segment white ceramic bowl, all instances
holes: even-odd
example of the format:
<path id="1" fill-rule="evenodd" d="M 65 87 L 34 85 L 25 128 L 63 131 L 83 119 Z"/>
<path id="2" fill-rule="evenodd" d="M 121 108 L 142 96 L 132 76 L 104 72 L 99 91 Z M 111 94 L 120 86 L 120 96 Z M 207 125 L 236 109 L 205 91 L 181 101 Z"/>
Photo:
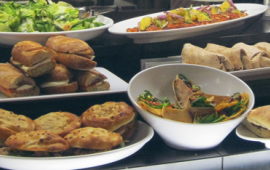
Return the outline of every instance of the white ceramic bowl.
<path id="1" fill-rule="evenodd" d="M 247 115 L 252 110 L 255 101 L 253 92 L 247 84 L 235 76 L 231 74 L 212 68 L 196 65 L 174 64 L 168 64 L 152 67 L 142 71 L 137 74 L 130 80 L 128 88 L 128 96 L 135 108 L 145 121 L 149 123 L 168 146 L 178 149 L 185 150 L 197 150 L 214 148 L 222 142 L 225 138 Z M 184 123 L 166 119 L 156 116 L 144 110 L 137 104 L 139 95 L 144 93 L 144 90 L 149 90 L 155 97 L 163 99 L 164 97 L 168 97 L 172 103 L 175 103 L 172 87 L 172 83 L 176 76 L 176 75 L 180 73 L 184 75 L 195 84 L 200 86 L 204 92 L 209 94 L 224 95 L 230 96 L 236 92 L 244 93 L 245 92 L 249 94 L 249 102 L 245 112 L 238 118 L 228 121 L 219 123 L 199 124 Z"/>

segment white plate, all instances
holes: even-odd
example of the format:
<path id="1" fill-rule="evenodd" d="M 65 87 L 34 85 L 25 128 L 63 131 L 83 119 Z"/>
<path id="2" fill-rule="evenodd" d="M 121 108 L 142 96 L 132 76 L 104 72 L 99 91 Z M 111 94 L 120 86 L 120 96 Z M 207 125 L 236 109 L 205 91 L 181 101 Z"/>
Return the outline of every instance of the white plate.
<path id="1" fill-rule="evenodd" d="M 261 138 L 257 136 L 246 128 L 243 124 L 241 124 L 237 127 L 236 131 L 236 135 L 241 138 L 245 140 L 251 141 L 264 143 L 266 148 L 270 148 L 270 138 Z"/>
<path id="2" fill-rule="evenodd" d="M 119 22 L 115 24 L 108 29 L 111 33 L 115 34 L 124 35 L 134 40 L 134 43 L 140 44 L 141 43 L 151 43 L 167 41 L 192 37 L 205 34 L 219 31 L 227 29 L 238 26 L 244 23 L 246 19 L 256 16 L 265 12 L 267 8 L 267 6 L 259 4 L 239 3 L 240 4 L 235 4 L 237 8 L 241 10 L 245 10 L 248 16 L 232 20 L 211 24 L 205 25 L 186 28 L 173 29 L 169 30 L 156 31 L 146 32 L 126 32 L 126 29 L 136 27 L 143 17 L 148 16 L 154 17 L 158 15 L 163 14 L 163 12 L 156 13 L 142 16 L 134 18 Z M 198 7 L 193 7 L 196 8 Z"/>
<path id="3" fill-rule="evenodd" d="M 266 79 L 270 78 L 270 67 L 267 67 L 263 68 L 259 68 L 247 70 L 243 70 L 237 71 L 227 72 L 230 73 L 240 78 L 245 81 L 248 81 L 262 79 Z"/>
<path id="4" fill-rule="evenodd" d="M 30 1 L 14 1 L 15 3 L 20 4 L 26 4 Z M 5 4 L 11 1 L 0 1 L 0 4 Z"/>
<path id="5" fill-rule="evenodd" d="M 77 169 L 88 168 L 106 164 L 120 160 L 131 155 L 136 152 L 140 149 L 153 137 L 154 133 L 153 129 L 148 125 L 144 123 L 139 121 L 138 129 L 133 136 L 128 144 L 127 142 L 125 147 L 105 152 L 78 156 L 56 157 L 39 158 L 31 157 L 26 157 L 4 156 L 0 156 L 0 167 L 9 169 L 24 170 L 60 170 Z"/>
<path id="6" fill-rule="evenodd" d="M 86 41 L 97 37 L 103 33 L 105 31 L 111 26 L 114 24 L 113 20 L 107 17 L 100 15 L 99 15 L 96 20 L 101 22 L 106 25 L 104 25 L 99 27 L 88 29 L 72 31 L 51 32 L 38 32 L 34 33 L 14 32 L 0 32 L 0 44 L 5 45 L 14 45 L 18 42 L 26 40 L 30 40 L 41 43 L 44 46 L 46 42 L 49 37 L 58 35 L 62 35 L 73 38 L 77 38 Z"/>
<path id="7" fill-rule="evenodd" d="M 23 97 L 9 98 L 3 94 L 0 93 L 0 103 L 3 102 L 25 101 L 36 100 L 51 99 L 60 98 L 75 97 L 86 96 L 90 96 L 115 93 L 127 92 L 127 90 L 128 84 L 123 80 L 106 69 L 101 67 L 96 67 L 95 69 L 103 74 L 108 78 L 104 81 L 106 81 L 110 83 L 110 90 L 106 91 L 86 92 L 79 92 L 71 93 L 59 94 L 43 95 Z"/>

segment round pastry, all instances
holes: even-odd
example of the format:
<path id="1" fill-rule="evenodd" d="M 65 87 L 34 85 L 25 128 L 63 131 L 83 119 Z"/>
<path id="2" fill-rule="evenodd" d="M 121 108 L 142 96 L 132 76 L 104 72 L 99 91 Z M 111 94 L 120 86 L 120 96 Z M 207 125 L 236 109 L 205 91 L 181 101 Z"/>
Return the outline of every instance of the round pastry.
<path id="1" fill-rule="evenodd" d="M 45 130 L 53 133 L 63 137 L 69 133 L 71 131 L 75 129 L 80 128 L 81 124 L 81 120 L 80 119 L 77 115 L 67 112 L 63 112 L 59 111 L 60 112 L 53 112 L 43 115 L 36 119 L 34 121 L 36 128 L 36 130 Z"/>
<path id="2" fill-rule="evenodd" d="M 69 147 L 68 143 L 63 138 L 58 135 L 51 133 L 47 131 L 42 130 L 40 131 L 22 132 L 11 136 L 6 140 L 5 144 L 11 148 L 14 149 L 22 150 L 27 151 L 34 151 L 53 152 L 58 152 L 63 151 L 68 149 Z"/>
<path id="3" fill-rule="evenodd" d="M 68 142 L 68 143 L 71 148 L 80 148 L 87 149 L 102 150 L 106 150 L 111 149 L 116 146 L 120 144 L 123 140 L 120 134 L 112 132 L 102 128 L 86 127 L 83 128 L 75 129 L 63 138 Z"/>
<path id="4" fill-rule="evenodd" d="M 5 142 L 8 137 L 15 134 L 19 132 L 29 131 L 33 131 L 35 129 L 35 125 L 32 119 L 29 118 L 23 115 L 18 115 L 11 111 L 8 111 L 0 108 L 0 146 L 5 146 Z"/>
<path id="5" fill-rule="evenodd" d="M 87 110 L 81 115 L 82 126 L 85 127 L 98 127 L 106 129 L 111 131 L 115 131 L 116 130 L 122 126 L 132 121 L 135 117 L 135 112 L 133 108 L 124 102 L 112 102 L 110 101 L 103 104 L 99 105 L 98 104 L 91 107 Z"/>

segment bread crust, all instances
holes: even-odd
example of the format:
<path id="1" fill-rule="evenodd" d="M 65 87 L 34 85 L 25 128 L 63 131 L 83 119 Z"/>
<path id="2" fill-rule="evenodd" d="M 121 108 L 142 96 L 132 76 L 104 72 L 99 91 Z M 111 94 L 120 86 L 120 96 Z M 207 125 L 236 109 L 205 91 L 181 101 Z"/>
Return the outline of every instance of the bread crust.
<path id="1" fill-rule="evenodd" d="M 94 52 L 93 50 L 86 42 L 79 39 L 62 36 L 61 35 L 59 36 L 55 36 L 51 37 L 47 40 L 46 45 L 49 48 L 55 51 L 57 54 L 55 57 L 56 61 L 57 61 L 69 67 L 70 68 L 78 70 L 89 70 L 94 68 L 98 64 L 94 61 L 92 61 L 94 57 Z"/>
<path id="2" fill-rule="evenodd" d="M 23 115 L 19 115 L 14 113 L 14 112 L 6 110 L 0 108 L 0 146 L 4 146 L 4 143 L 6 139 L 10 136 L 20 132 L 28 131 L 32 131 L 35 129 L 35 125 L 32 119 L 29 118 Z"/>
<path id="3" fill-rule="evenodd" d="M 46 47 L 44 47 L 40 44 L 36 42 L 32 41 L 21 41 L 14 46 L 11 53 L 14 61 L 18 62 L 28 67 L 32 66 L 48 58 L 53 57 L 56 53 L 52 50 Z"/>
<path id="4" fill-rule="evenodd" d="M 47 94 L 58 94 L 69 93 L 73 93 L 77 91 L 78 89 L 78 83 L 74 81 L 75 82 L 72 82 L 68 84 L 60 86 L 56 86 L 41 88 L 43 90 L 41 91 Z"/>
<path id="5" fill-rule="evenodd" d="M 25 75 L 20 71 L 10 64 L 8 63 L 0 63 L 0 92 L 4 94 L 9 97 L 18 97 L 39 95 L 40 91 L 39 87 L 37 87 L 35 82 L 32 78 Z M 33 86 L 33 88 L 25 90 L 17 90 L 18 86 L 19 87 L 24 85 L 29 85 Z"/>
<path id="6" fill-rule="evenodd" d="M 246 119 L 245 118 L 242 122 L 242 123 L 245 127 L 256 135 L 263 138 L 270 138 L 270 131 L 267 129 L 260 126 L 258 126 L 250 122 Z"/>
<path id="7" fill-rule="evenodd" d="M 110 84 L 108 82 L 104 81 L 100 82 L 99 84 L 95 84 L 88 86 L 84 87 L 86 86 L 79 86 L 79 91 L 87 92 L 100 91 L 105 91 L 110 89 Z"/>
<path id="8" fill-rule="evenodd" d="M 68 149 L 69 147 L 68 143 L 60 136 L 50 132 L 43 130 L 37 130 L 39 131 L 24 132 L 18 133 L 9 137 L 6 141 L 5 144 L 10 147 L 14 149 L 29 151 L 35 151 L 54 152 L 58 152 L 63 151 Z"/>
<path id="9" fill-rule="evenodd" d="M 266 105 L 266 106 L 259 107 L 252 110 L 247 116 L 247 120 L 251 123 L 255 125 L 260 126 L 267 129 L 268 130 L 270 130 L 270 105 Z"/>
<path id="10" fill-rule="evenodd" d="M 42 87 L 42 84 L 48 82 L 55 82 L 68 80 L 68 81 L 72 80 L 73 76 L 73 74 L 65 65 L 61 64 L 56 64 L 56 66 L 54 70 L 49 73 L 39 77 L 39 78 L 35 79 L 37 80 L 37 82 L 41 88 L 42 91 L 47 94 L 55 94 L 68 93 L 72 93 L 77 91 L 78 89 L 78 84 L 76 81 L 70 82 L 67 84 L 58 86 Z"/>
<path id="11" fill-rule="evenodd" d="M 74 77 L 73 73 L 68 69 L 65 65 L 57 63 L 55 66 L 54 70 L 53 70 L 49 73 L 42 76 L 40 78 L 39 82 L 44 82 L 59 81 L 66 80 L 70 79 Z"/>
<path id="12" fill-rule="evenodd" d="M 86 127 L 74 130 L 69 134 L 64 137 L 67 142 L 68 142 L 70 147 L 75 148 L 93 149 L 100 150 L 112 149 L 114 147 L 120 144 L 123 140 L 120 134 L 112 132 L 102 128 Z"/>
<path id="13" fill-rule="evenodd" d="M 94 68 L 98 64 L 94 61 L 93 61 L 90 59 L 80 56 L 76 54 L 73 54 L 59 53 L 59 51 L 55 57 L 55 60 L 65 65 L 70 68 L 78 70 L 89 70 Z"/>
<path id="14" fill-rule="evenodd" d="M 0 63 L 0 85 L 8 89 L 17 88 L 22 85 L 27 84 L 34 86 L 36 86 L 36 85 L 35 81 L 31 78 L 26 76 L 20 71 L 9 63 Z"/>
<path id="15" fill-rule="evenodd" d="M 38 77 L 48 73 L 52 71 L 53 70 L 54 70 L 56 63 L 54 59 L 55 58 L 51 58 L 51 61 L 47 63 L 45 63 L 37 67 L 30 67 L 30 68 L 26 70 L 19 66 L 14 63 L 13 57 L 10 58 L 10 63 L 15 67 L 25 74 L 30 77 Z"/>
<path id="16" fill-rule="evenodd" d="M 81 115 L 81 120 L 83 128 L 84 127 L 98 127 L 106 129 L 111 131 L 115 131 L 117 129 L 133 120 L 135 116 L 135 112 L 133 107 L 130 106 L 124 102 L 112 102 L 110 101 L 100 105 L 99 104 L 92 106 L 88 109 Z"/>
<path id="17" fill-rule="evenodd" d="M 80 128 L 81 124 L 81 122 L 80 118 L 76 115 L 72 113 L 68 112 L 64 112 L 58 111 L 60 112 L 51 112 L 47 114 L 41 116 L 34 120 L 36 130 L 45 130 L 52 133 L 56 134 L 63 137 L 75 129 Z"/>
<path id="18" fill-rule="evenodd" d="M 108 78 L 106 76 L 95 69 L 92 69 L 88 71 L 77 71 L 73 72 L 75 73 L 75 78 L 79 85 L 79 86 L 86 87 L 90 85 L 94 84 L 98 82 L 102 82 L 104 80 Z"/>
<path id="19" fill-rule="evenodd" d="M 64 53 L 75 54 L 87 56 L 90 55 L 94 55 L 94 51 L 93 50 L 86 42 L 79 39 L 66 37 L 67 36 L 60 36 L 62 35 L 58 36 L 51 37 L 47 40 L 46 45 L 46 46 L 51 48 L 57 52 Z"/>

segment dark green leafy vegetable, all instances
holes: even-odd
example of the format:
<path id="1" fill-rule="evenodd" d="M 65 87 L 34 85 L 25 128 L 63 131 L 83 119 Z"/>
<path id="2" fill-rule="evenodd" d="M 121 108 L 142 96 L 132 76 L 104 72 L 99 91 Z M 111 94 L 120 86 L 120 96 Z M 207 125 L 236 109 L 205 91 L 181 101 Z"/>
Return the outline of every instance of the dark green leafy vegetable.
<path id="1" fill-rule="evenodd" d="M 207 98 L 204 96 L 198 96 L 200 97 L 196 97 L 192 102 L 191 100 L 190 106 L 193 107 L 215 107 L 210 103 L 206 102 Z"/>
<path id="2" fill-rule="evenodd" d="M 22 5 L 18 4 L 15 2 L 11 1 L 5 4 L 0 4 L 0 24 L 1 26 L 0 31 L 3 32 L 50 32 L 65 31 L 80 30 L 98 27 L 105 25 L 100 22 L 96 21 L 96 17 L 91 18 L 79 19 L 79 10 L 68 3 L 61 1 L 57 3 L 48 0 L 49 5 L 46 0 L 29 0 L 28 4 Z"/>
<path id="3" fill-rule="evenodd" d="M 163 100 L 157 98 L 152 95 L 149 91 L 145 90 L 145 93 L 141 95 L 139 95 L 139 99 L 143 101 L 145 101 L 146 104 L 154 108 L 159 109 L 163 109 L 161 108 L 166 107 L 170 105 L 171 105 L 171 104 L 168 98 L 166 97 L 165 96 Z"/>
<path id="4" fill-rule="evenodd" d="M 184 84 L 192 90 L 192 92 L 196 92 L 200 90 L 201 88 L 199 86 L 193 85 L 191 81 L 187 79 L 184 75 L 180 74 L 178 74 L 178 78 L 182 80 L 184 82 L 182 83 L 186 83 Z"/>
<path id="5" fill-rule="evenodd" d="M 196 123 L 215 123 L 220 122 L 226 118 L 226 117 L 225 115 L 219 116 L 218 112 L 216 112 L 211 114 L 210 114 L 203 117 L 197 117 L 196 121 L 195 119 Z"/>

